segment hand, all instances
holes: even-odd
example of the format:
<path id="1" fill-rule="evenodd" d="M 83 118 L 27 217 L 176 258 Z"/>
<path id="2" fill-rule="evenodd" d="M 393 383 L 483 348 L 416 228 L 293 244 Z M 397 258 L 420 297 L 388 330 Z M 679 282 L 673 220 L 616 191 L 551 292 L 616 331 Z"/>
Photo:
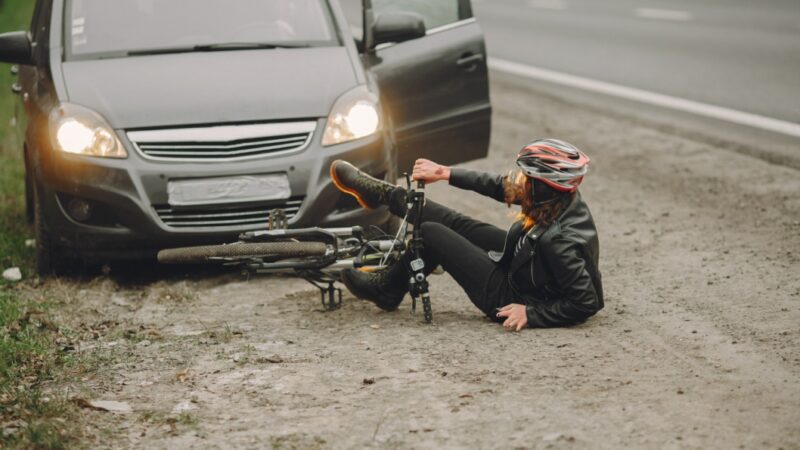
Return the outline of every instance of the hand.
<path id="1" fill-rule="evenodd" d="M 421 180 L 428 184 L 442 180 L 449 180 L 450 176 L 450 168 L 446 166 L 441 165 L 429 160 L 420 158 L 416 160 L 412 174 L 412 180 Z"/>
<path id="2" fill-rule="evenodd" d="M 505 317 L 506 319 L 503 323 L 503 327 L 510 330 L 513 329 L 518 332 L 527 325 L 526 305 L 513 303 L 500 308 L 497 317 Z"/>

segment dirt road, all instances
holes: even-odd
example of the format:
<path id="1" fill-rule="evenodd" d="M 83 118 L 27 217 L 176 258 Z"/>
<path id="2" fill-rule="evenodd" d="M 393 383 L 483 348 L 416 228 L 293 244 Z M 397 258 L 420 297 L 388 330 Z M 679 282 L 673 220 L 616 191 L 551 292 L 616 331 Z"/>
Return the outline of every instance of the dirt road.
<path id="1" fill-rule="evenodd" d="M 293 278 L 243 279 L 234 273 L 190 278 L 150 274 L 147 282 L 113 273 L 90 283 L 50 282 L 46 288 L 66 299 L 59 319 L 75 329 L 93 330 L 98 338 L 82 342 L 78 350 L 102 357 L 104 371 L 69 388 L 74 395 L 127 402 L 134 412 L 120 415 L 87 410 L 84 425 L 97 446 L 128 448 L 660 448 L 800 448 L 800 177 L 797 172 L 680 136 L 603 110 L 587 110 L 534 90 L 495 80 L 492 87 L 495 116 L 490 158 L 467 165 L 484 170 L 507 171 L 514 152 L 532 137 L 560 137 L 588 150 L 594 162 L 583 189 L 600 229 L 606 308 L 585 324 L 573 328 L 508 332 L 483 318 L 447 275 L 433 278 L 434 325 L 425 325 L 405 302 L 397 313 L 388 313 L 348 296 L 341 310 L 323 314 L 316 290 Z M 433 198 L 497 224 L 508 225 L 510 211 L 500 204 L 436 184 L 429 189 Z"/>

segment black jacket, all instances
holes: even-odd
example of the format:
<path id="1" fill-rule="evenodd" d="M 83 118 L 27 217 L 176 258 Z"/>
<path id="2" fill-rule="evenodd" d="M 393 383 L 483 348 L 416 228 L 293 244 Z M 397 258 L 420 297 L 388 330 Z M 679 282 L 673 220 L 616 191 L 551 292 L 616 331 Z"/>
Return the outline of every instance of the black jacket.
<path id="1" fill-rule="evenodd" d="M 546 227 L 537 225 L 528 231 L 523 247 L 514 256 L 514 249 L 523 232 L 522 225 L 516 221 L 508 230 L 503 252 L 489 252 L 489 256 L 506 270 L 514 292 L 526 305 L 528 325 L 532 327 L 551 327 L 580 323 L 604 307 L 601 275 L 598 269 L 599 245 L 597 233 L 591 213 L 580 195 L 576 194 L 568 206 L 554 223 Z M 503 176 L 456 168 L 452 168 L 450 178 L 450 185 L 474 191 L 504 203 Z"/>

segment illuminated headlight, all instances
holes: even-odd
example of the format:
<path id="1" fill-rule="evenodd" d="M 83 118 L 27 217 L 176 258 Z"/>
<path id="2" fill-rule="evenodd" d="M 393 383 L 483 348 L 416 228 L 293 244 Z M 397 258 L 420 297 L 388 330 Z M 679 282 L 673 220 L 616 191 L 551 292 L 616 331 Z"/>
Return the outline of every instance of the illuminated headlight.
<path id="1" fill-rule="evenodd" d="M 89 156 L 116 158 L 127 158 L 127 152 L 106 120 L 96 112 L 84 107 L 67 103 L 63 103 L 51 113 L 50 120 L 51 135 L 56 148 L 64 152 Z"/>
<path id="2" fill-rule="evenodd" d="M 328 118 L 327 125 L 322 140 L 322 146 L 328 146 L 338 144 L 372 135 L 379 130 L 381 123 L 377 96 L 370 92 L 367 87 L 362 85 L 344 94 L 337 99 Z"/>

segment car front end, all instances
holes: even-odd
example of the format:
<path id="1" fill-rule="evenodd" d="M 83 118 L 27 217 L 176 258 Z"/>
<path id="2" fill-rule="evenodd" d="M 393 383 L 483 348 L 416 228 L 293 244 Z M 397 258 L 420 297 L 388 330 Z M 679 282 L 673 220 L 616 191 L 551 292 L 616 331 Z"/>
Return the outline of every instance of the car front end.
<path id="1" fill-rule="evenodd" d="M 150 256 L 163 247 L 232 241 L 242 231 L 262 229 L 285 219 L 289 227 L 381 224 L 389 218 L 386 209 L 362 210 L 353 199 L 337 191 L 330 181 L 328 167 L 334 159 L 345 159 L 374 176 L 394 175 L 394 146 L 384 122 L 375 89 L 369 85 L 351 39 L 326 1 L 316 0 L 289 2 L 250 2 L 249 8 L 220 12 L 218 0 L 197 1 L 195 18 L 206 25 L 181 23 L 184 10 L 168 2 L 160 3 L 157 11 L 126 2 L 110 9 L 100 0 L 77 2 L 65 1 L 63 23 L 54 18 L 54 29 L 64 26 L 64 59 L 51 67 L 58 98 L 45 121 L 33 121 L 26 134 L 41 218 L 54 245 L 84 259 L 118 259 Z M 191 36 L 191 45 L 174 46 L 173 41 L 184 42 L 196 25 L 210 34 Z M 136 35 L 136 26 L 150 30 L 147 36 Z"/>

